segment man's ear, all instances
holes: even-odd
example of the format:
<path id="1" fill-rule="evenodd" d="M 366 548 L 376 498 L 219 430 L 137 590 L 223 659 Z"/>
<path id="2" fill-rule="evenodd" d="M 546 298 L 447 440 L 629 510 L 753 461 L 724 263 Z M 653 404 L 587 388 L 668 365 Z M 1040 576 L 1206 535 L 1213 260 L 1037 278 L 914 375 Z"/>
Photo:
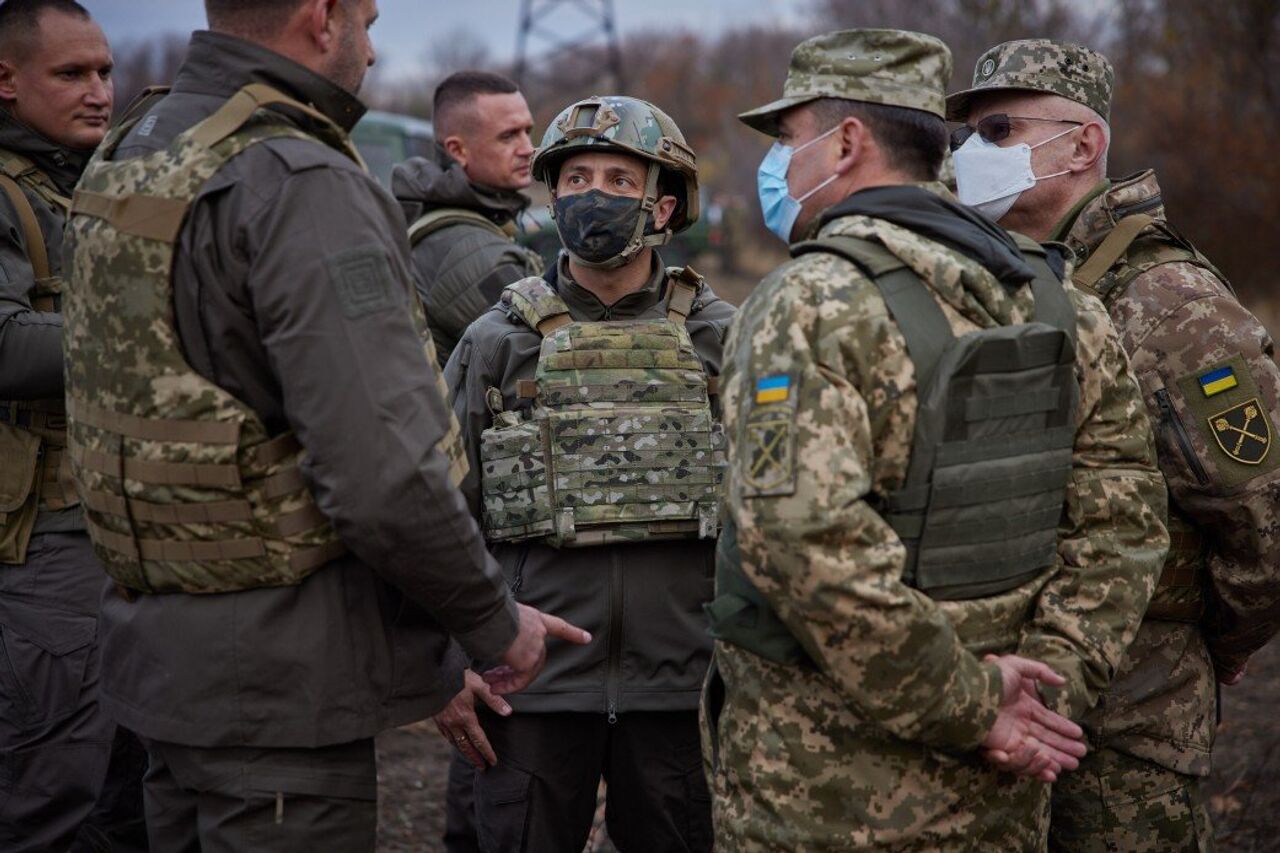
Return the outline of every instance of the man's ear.
<path id="1" fill-rule="evenodd" d="M 18 97 L 17 75 L 17 67 L 12 61 L 0 60 L 0 101 L 14 102 Z"/>
<path id="2" fill-rule="evenodd" d="M 674 195 L 665 195 L 658 198 L 655 204 L 652 212 L 655 230 L 660 231 L 664 229 L 675 212 L 679 200 Z"/>
<path id="3" fill-rule="evenodd" d="M 865 157 L 864 149 L 870 139 L 866 126 L 860 119 L 853 117 L 846 117 L 841 121 L 840 128 L 836 135 L 840 143 L 840 153 L 834 169 L 835 174 L 843 176 L 852 170 L 857 163 Z"/>
<path id="4" fill-rule="evenodd" d="M 448 155 L 465 169 L 468 162 L 468 154 L 466 146 L 462 138 L 456 135 L 452 135 L 447 137 L 441 142 L 441 146 Z"/>
<path id="5" fill-rule="evenodd" d="M 336 48 L 340 28 L 337 16 L 342 13 L 339 8 L 342 0 L 307 0 L 297 12 L 303 19 L 307 34 L 320 52 L 327 53 Z"/>
<path id="6" fill-rule="evenodd" d="M 1106 152 L 1107 142 L 1105 128 L 1094 120 L 1083 125 L 1077 139 L 1071 156 L 1070 165 L 1073 171 L 1085 172 L 1091 169 Z M 4 93 L 0 89 L 0 97 Z"/>

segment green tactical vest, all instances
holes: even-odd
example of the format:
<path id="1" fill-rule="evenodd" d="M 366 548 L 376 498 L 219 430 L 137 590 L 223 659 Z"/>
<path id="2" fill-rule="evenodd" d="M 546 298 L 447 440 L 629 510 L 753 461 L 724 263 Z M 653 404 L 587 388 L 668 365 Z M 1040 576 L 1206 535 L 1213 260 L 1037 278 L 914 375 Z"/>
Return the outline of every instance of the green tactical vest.
<path id="1" fill-rule="evenodd" d="M 541 257 L 531 250 L 514 242 L 517 231 L 515 223 L 508 223 L 507 227 L 500 226 L 485 216 L 473 210 L 462 208 L 445 208 L 434 209 L 420 217 L 411 224 L 408 231 L 408 240 L 411 247 L 416 245 L 428 236 L 448 227 L 459 224 L 467 224 L 482 228 L 512 243 L 522 256 L 524 266 L 530 275 L 538 275 L 543 267 Z"/>
<path id="2" fill-rule="evenodd" d="M 1215 266 L 1167 222 L 1142 212 L 1123 217 L 1072 276 L 1074 285 L 1100 298 L 1109 310 L 1138 277 L 1161 265 L 1172 263 L 1188 263 L 1205 269 L 1230 289 L 1230 283 Z M 1199 622 L 1205 611 L 1204 587 L 1207 579 L 1210 539 L 1171 502 L 1169 509 L 1170 550 L 1146 614 L 1146 618 L 1194 623 Z M 1171 406 L 1163 407 L 1153 428 L 1172 432 L 1177 442 L 1189 447 L 1184 426 Z"/>
<path id="3" fill-rule="evenodd" d="M 67 509 L 79 503 L 66 454 L 66 416 L 62 397 L 44 399 L 0 401 L 0 563 L 23 564 L 38 512 Z M 51 208 L 67 211 L 71 201 L 60 194 L 52 181 L 28 159 L 0 148 L 0 187 L 15 210 L 35 280 L 28 294 L 32 309 L 43 313 L 59 311 L 63 281 L 52 274 L 47 248 L 35 211 L 24 189 L 35 195 Z"/>
<path id="4" fill-rule="evenodd" d="M 458 224 L 468 224 L 482 228 L 508 240 L 512 239 L 514 235 L 481 214 L 471 210 L 462 208 L 437 208 L 421 216 L 409 228 L 408 237 L 411 247 L 429 235 L 447 227 Z"/>
<path id="5" fill-rule="evenodd" d="M 878 243 L 848 236 L 830 236 L 793 246 L 793 255 L 828 252 L 851 260 L 876 285 L 904 338 L 917 377 L 918 409 L 906 479 L 900 488 L 881 497 L 877 508 L 907 549 L 902 581 L 937 600 L 963 600 L 993 596 L 1025 585 L 1057 560 L 1057 532 L 1071 470 L 1079 392 L 1074 375 L 1076 315 L 1058 276 L 1050 268 L 1044 248 L 1023 237 L 1018 245 L 1036 274 L 1031 284 L 1037 319 L 1024 324 L 976 330 L 957 337 L 927 285 L 903 262 Z M 717 553 L 717 597 L 707 608 L 713 636 L 773 661 L 790 665 L 806 663 L 808 656 L 741 569 L 731 525 L 727 525 Z"/>
<path id="6" fill-rule="evenodd" d="M 539 540 L 558 547 L 679 538 L 714 538 L 718 532 L 718 506 L 725 464 L 723 431 L 711 412 L 710 397 L 714 392 L 684 324 L 702 279 L 690 269 L 672 269 L 666 319 L 595 322 L 572 322 L 567 306 L 542 278 L 529 278 L 506 287 L 502 300 L 511 313 L 543 336 L 535 380 L 520 382 L 520 397 L 532 400 L 532 417 L 523 421 L 517 411 L 503 411 L 500 390 L 487 392 L 494 425 L 481 434 L 483 526 L 489 542 Z"/>
<path id="7" fill-rule="evenodd" d="M 313 500 L 299 468 L 303 450 L 292 433 L 271 437 L 254 410 L 193 370 L 184 358 L 174 323 L 171 276 L 177 238 L 189 209 L 208 180 L 229 160 L 252 146 L 271 139 L 294 138 L 328 145 L 360 163 L 344 132 L 318 112 L 258 83 L 242 89 L 214 114 L 178 136 L 167 149 L 120 163 L 111 158 L 132 123 L 113 129 L 89 165 L 74 196 L 66 235 L 68 267 L 64 312 L 70 452 L 91 539 L 110 576 L 127 589 L 150 593 L 216 593 L 295 584 L 346 550 Z M 306 114 L 322 125 L 310 134 L 266 107 L 275 103 Z"/>

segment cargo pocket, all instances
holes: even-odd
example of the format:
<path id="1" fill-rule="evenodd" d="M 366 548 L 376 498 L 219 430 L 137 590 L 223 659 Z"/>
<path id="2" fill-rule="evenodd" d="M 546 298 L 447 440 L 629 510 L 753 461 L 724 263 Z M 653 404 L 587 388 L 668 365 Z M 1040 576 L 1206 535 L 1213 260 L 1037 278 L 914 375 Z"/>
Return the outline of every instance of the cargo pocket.
<path id="1" fill-rule="evenodd" d="M 0 563 L 19 564 L 25 562 L 27 549 L 36 520 L 38 496 L 34 487 L 40 448 L 40 439 L 34 434 L 7 424 L 0 423 Z"/>
<path id="2" fill-rule="evenodd" d="M 44 622 L 49 629 L 44 635 L 8 626 L 0 626 L 0 719 L 25 727 L 41 725 L 67 717 L 78 709 L 96 630 L 96 622 L 92 618 L 69 614 L 64 616 L 50 614 Z"/>
<path id="3" fill-rule="evenodd" d="M 532 774 L 501 763 L 475 775 L 474 785 L 476 828 L 480 849 L 486 853 L 511 853 L 527 850 L 530 797 L 532 788 Z"/>
<path id="4" fill-rule="evenodd" d="M 481 437 L 481 478 L 483 501 L 483 525 L 486 538 L 491 542 L 528 539 L 550 534 L 554 529 L 550 488 L 544 452 L 546 421 L 527 421 L 508 426 L 484 430 Z"/>

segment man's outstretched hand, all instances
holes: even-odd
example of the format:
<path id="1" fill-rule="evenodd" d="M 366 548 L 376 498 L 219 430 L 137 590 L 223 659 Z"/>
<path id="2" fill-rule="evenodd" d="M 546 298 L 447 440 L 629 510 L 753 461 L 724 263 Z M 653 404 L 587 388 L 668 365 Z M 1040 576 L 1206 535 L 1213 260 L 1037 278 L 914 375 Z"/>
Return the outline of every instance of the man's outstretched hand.
<path id="1" fill-rule="evenodd" d="M 503 664 L 483 673 L 482 677 L 494 694 L 503 695 L 517 692 L 528 686 L 537 676 L 545 663 L 547 637 L 555 637 L 581 646 L 591 642 L 590 633 L 575 626 L 558 617 L 542 612 L 523 604 L 517 604 L 519 619 L 518 634 L 502 657 Z"/>
<path id="2" fill-rule="evenodd" d="M 1002 698 L 996 722 L 982 744 L 982 756 L 999 769 L 1053 783 L 1063 770 L 1075 770 L 1087 750 L 1083 738 L 1083 731 L 1077 724 L 1043 706 L 1036 689 L 1037 682 L 1052 686 L 1063 686 L 1066 680 L 1043 663 L 1012 655 L 999 656 L 989 655 L 983 660 L 997 664 L 1002 676 Z"/>

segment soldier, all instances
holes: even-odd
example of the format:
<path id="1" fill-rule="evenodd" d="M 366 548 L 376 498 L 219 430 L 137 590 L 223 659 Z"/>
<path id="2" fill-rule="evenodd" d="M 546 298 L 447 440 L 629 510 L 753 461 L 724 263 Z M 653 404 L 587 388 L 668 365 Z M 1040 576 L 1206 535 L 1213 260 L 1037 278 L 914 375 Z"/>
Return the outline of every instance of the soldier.
<path id="1" fill-rule="evenodd" d="M 815 37 L 795 48 L 782 99 L 740 116 L 746 124 L 778 139 L 758 170 L 764 221 L 798 256 L 763 280 L 736 318 L 725 357 L 726 525 L 717 560 L 717 597 L 710 609 L 721 681 L 711 677 L 704 708 L 718 850 L 1042 849 L 1047 822 L 1047 782 L 1076 765 L 1082 731 L 1063 717 L 1083 712 L 1110 678 L 1141 618 L 1167 545 L 1162 492 L 1136 385 L 1100 303 L 1059 281 L 1062 258 L 966 209 L 936 181 L 948 141 L 942 111 L 951 53 L 932 36 L 894 30 L 848 30 Z M 1021 774 L 998 773 L 984 758 Z"/>
<path id="2" fill-rule="evenodd" d="M 544 278 L 528 278 L 505 289 L 501 302 L 468 328 L 445 370 L 470 462 L 481 478 L 471 503 L 519 601 L 554 609 L 596 633 L 592 646 L 558 653 L 534 692 L 512 699 L 509 717 L 483 709 L 478 724 L 466 693 L 437 721 L 477 765 L 493 764 L 475 775 L 476 816 L 482 850 L 581 850 L 588 836 L 601 777 L 608 781 L 607 817 L 610 835 L 620 849 L 705 851 L 711 848 L 709 799 L 701 773 L 696 707 L 711 647 L 700 605 L 709 599 L 723 453 L 716 404 L 722 340 L 733 312 L 691 268 L 665 268 L 655 249 L 698 218 L 696 157 L 673 120 L 652 104 L 629 97 L 595 97 L 567 106 L 549 127 L 533 160 L 533 175 L 551 190 L 555 222 L 566 250 Z"/>
<path id="3" fill-rule="evenodd" d="M 393 169 L 392 187 L 410 225 L 414 280 L 425 306 L 438 357 L 442 368 L 467 326 L 494 304 L 505 286 L 523 278 L 540 274 L 543 266 L 537 254 L 514 243 L 517 219 L 531 201 L 519 191 L 531 185 L 532 115 L 516 84 L 502 75 L 480 71 L 460 71 L 446 78 L 435 90 L 433 119 L 437 142 L 436 159 L 412 158 Z"/>
<path id="4" fill-rule="evenodd" d="M 99 658 L 96 641 L 102 570 L 92 550 L 66 459 L 61 300 L 62 229 L 71 191 L 92 151 L 105 135 L 113 106 L 112 55 L 104 34 L 85 9 L 71 0 L 8 0 L 0 8 L 0 215 L 4 237 L 0 246 L 0 530 L 0 610 L 0 848 L 11 851 L 67 849 L 79 833 L 79 844 L 111 843 L 118 849 L 146 847 L 140 786 L 146 758 L 135 737 L 111 722 L 98 703 Z"/>
<path id="5" fill-rule="evenodd" d="M 365 110 L 355 94 L 374 56 L 367 32 L 378 12 L 374 0 L 206 0 L 210 31 L 196 32 L 170 94 L 137 110 L 105 139 L 76 189 L 67 230 L 66 355 L 70 450 L 91 538 L 112 579 L 103 601 L 103 701 L 114 716 L 141 735 L 150 758 L 144 796 L 151 843 L 156 850 L 373 850 L 376 824 L 375 733 L 437 712 L 461 688 L 463 655 L 507 664 L 490 676 L 498 693 L 525 686 L 542 666 L 546 633 L 583 643 L 582 632 L 513 602 L 456 485 L 465 467 L 411 276 L 400 211 L 366 172 L 346 133 Z"/>
<path id="6" fill-rule="evenodd" d="M 1239 303 L 1226 280 L 1167 220 L 1155 174 L 1149 170 L 1111 182 L 1106 176 L 1113 71 L 1106 58 L 1084 47 L 1038 39 L 1003 43 L 984 53 L 974 69 L 973 87 L 948 99 L 949 117 L 966 123 L 952 135 L 960 195 L 1034 238 L 1066 242 L 1076 254 L 1075 285 L 1101 297 L 1115 323 L 1141 387 L 1169 494 L 1172 547 L 1141 629 L 1104 699 L 1083 721 L 1093 751 L 1077 772 L 1054 787 L 1050 847 L 1059 851 L 1173 851 L 1210 849 L 1212 838 L 1200 780 L 1209 773 L 1215 721 L 1215 683 L 1238 683 L 1250 655 L 1265 644 L 1280 624 L 1280 530 L 1274 522 L 1280 455 L 1271 456 L 1280 385 L 1271 339 L 1259 321 Z"/>

